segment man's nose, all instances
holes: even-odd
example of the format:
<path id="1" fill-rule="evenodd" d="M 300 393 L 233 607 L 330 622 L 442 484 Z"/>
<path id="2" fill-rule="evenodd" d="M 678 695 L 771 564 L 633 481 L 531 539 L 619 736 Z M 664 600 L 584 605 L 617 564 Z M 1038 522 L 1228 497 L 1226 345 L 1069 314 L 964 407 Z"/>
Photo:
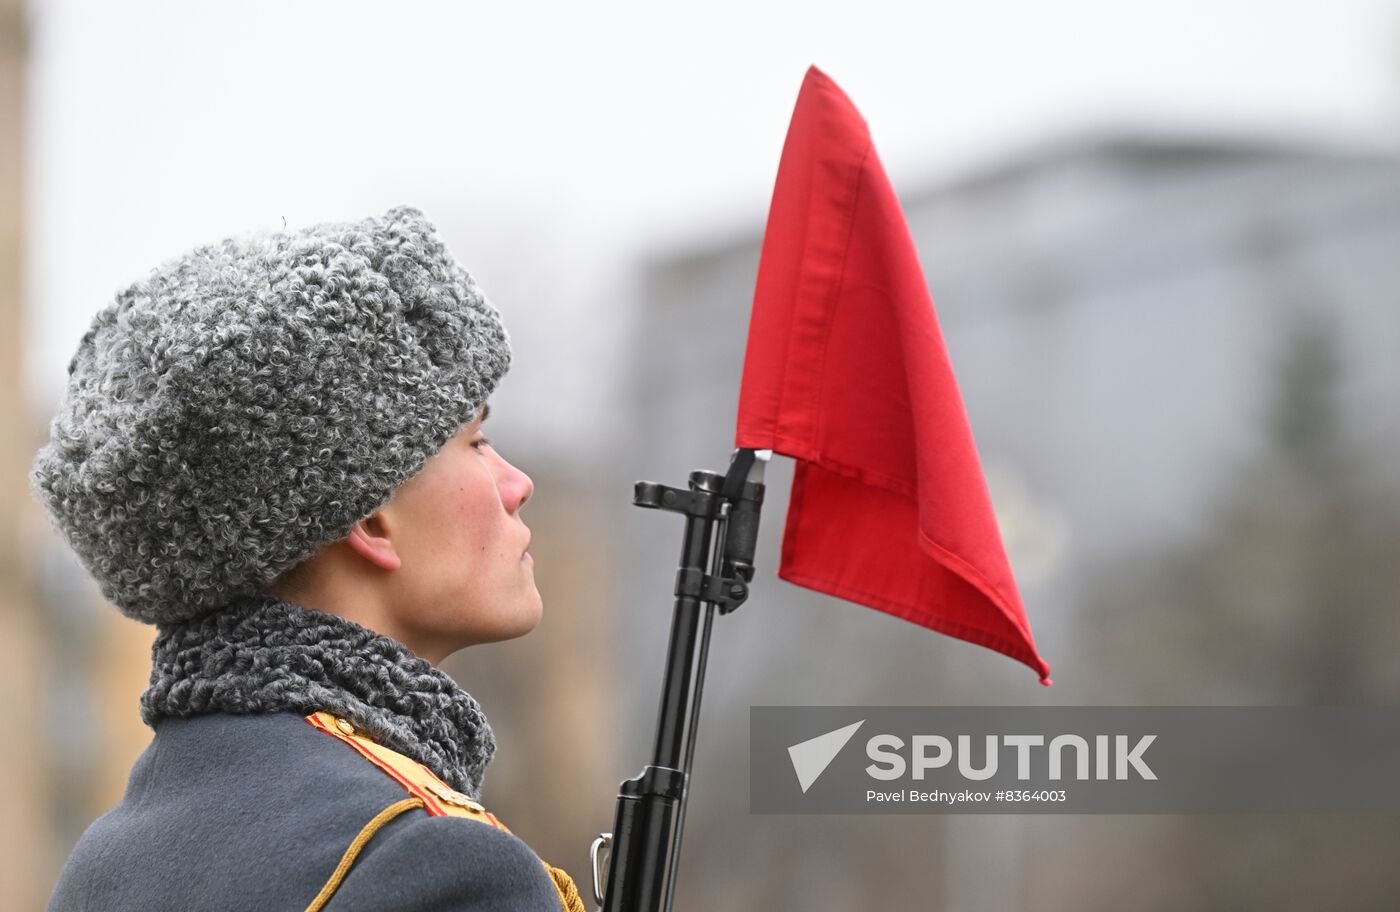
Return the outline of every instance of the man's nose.
<path id="1" fill-rule="evenodd" d="M 533 482 L 528 475 L 501 457 L 503 472 L 499 485 L 503 502 L 509 512 L 514 512 L 520 509 L 533 493 Z"/>

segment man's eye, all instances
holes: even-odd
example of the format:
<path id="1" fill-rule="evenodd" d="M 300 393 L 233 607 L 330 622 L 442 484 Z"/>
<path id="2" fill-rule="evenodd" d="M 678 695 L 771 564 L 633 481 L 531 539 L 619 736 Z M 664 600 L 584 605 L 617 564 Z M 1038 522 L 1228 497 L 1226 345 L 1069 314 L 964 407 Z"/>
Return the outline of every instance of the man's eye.
<path id="1" fill-rule="evenodd" d="M 471 447 L 478 449 L 484 445 L 489 446 L 492 442 L 487 438 L 483 437 L 475 440 L 471 443 Z"/>

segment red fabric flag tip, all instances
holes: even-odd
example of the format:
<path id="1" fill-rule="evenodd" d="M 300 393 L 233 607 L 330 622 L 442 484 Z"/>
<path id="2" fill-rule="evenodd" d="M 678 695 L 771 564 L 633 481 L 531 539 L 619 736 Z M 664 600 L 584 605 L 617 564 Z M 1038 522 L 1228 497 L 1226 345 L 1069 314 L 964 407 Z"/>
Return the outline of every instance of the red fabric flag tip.
<path id="1" fill-rule="evenodd" d="M 1030 666 L 1048 687 L 1050 668 L 1038 654 L 997 526 L 966 414 L 911 235 L 861 114 L 829 77 L 812 66 L 801 88 L 781 158 L 762 250 L 740 394 L 736 447 L 774 450 L 797 460 L 778 575 L 789 582 L 849 600 L 1002 653 Z"/>

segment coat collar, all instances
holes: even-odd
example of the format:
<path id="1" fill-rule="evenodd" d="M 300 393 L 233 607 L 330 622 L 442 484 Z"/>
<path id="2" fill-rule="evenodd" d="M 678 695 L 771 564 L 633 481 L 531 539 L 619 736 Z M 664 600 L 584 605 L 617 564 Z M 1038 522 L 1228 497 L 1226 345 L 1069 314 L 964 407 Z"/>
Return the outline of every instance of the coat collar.
<path id="1" fill-rule="evenodd" d="M 181 624 L 161 625 L 154 645 L 150 685 L 141 698 L 142 717 L 153 729 L 162 718 L 221 713 L 246 714 L 291 711 L 305 714 L 324 710 L 349 720 L 363 734 L 422 763 L 455 788 L 479 799 L 485 768 L 495 752 L 495 739 L 480 704 L 451 678 L 411 652 L 406 646 L 343 618 L 265 595 L 241 598 L 219 612 Z"/>

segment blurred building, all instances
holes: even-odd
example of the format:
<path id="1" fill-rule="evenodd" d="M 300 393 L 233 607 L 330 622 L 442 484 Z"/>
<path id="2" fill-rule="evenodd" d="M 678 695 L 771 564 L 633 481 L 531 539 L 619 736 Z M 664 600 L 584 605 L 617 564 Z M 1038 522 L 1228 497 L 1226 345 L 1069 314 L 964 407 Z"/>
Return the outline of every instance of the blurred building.
<path id="1" fill-rule="evenodd" d="M 1055 670 L 1056 688 L 1042 692 L 1026 669 L 987 650 L 933 635 L 896 618 L 780 583 L 774 576 L 789 479 L 784 459 L 771 474 L 758 579 L 751 602 L 716 624 L 680 908 L 736 908 L 745 889 L 795 908 L 904 907 L 917 896 L 937 908 L 1110 908 L 1129 898 L 1100 878 L 1099 890 L 1044 861 L 1105 844 L 1132 845 L 1131 834 L 1112 820 L 1090 822 L 1081 841 L 1033 838 L 1021 819 L 952 817 L 775 819 L 747 816 L 747 706 L 759 704 L 1137 703 L 1147 694 L 1105 687 L 1093 647 L 1095 619 L 1085 610 L 1105 569 L 1203 533 L 1239 469 L 1267 447 L 1278 371 L 1299 321 L 1325 326 L 1339 354 L 1338 422 L 1357 432 L 1360 446 L 1392 454 L 1400 440 L 1400 306 L 1394 298 L 1400 267 L 1400 154 L 1230 137 L 1139 134 L 1086 137 L 1034 148 L 953 182 L 903 196 L 1038 643 Z M 753 224 L 724 243 L 659 255 L 648 268 L 632 413 L 649 427 L 630 465 L 636 475 L 680 485 L 691 468 L 722 469 L 729 451 L 762 226 Z M 679 521 L 644 514 L 625 520 L 637 571 L 625 599 L 635 653 L 656 657 L 640 681 L 659 681 Z M 1153 702 L 1290 701 L 1291 689 L 1226 690 L 1220 676 L 1145 639 L 1143 625 L 1124 664 L 1161 667 L 1167 683 L 1150 693 Z M 636 694 L 633 718 L 650 719 L 649 692 Z M 1296 868 L 1285 858 L 1276 887 L 1286 895 Z M 1400 829 L 1383 827 L 1382 852 L 1400 847 Z M 1055 821 L 1037 820 L 1034 833 L 1054 834 Z M 1255 629 L 1286 622 L 1263 614 Z M 1347 830 L 1337 844 L 1355 845 L 1358 833 Z M 1132 603 L 1119 606 L 1131 633 Z M 1362 841 L 1377 851 L 1374 829 Z"/>
<path id="2" fill-rule="evenodd" d="M 34 786 L 45 779 L 44 752 L 36 734 L 38 720 L 29 685 L 41 666 L 41 656 L 36 649 L 39 639 L 30 560 L 34 552 L 26 535 L 26 490 L 23 482 L 30 442 L 23 391 L 23 322 L 21 268 L 25 219 L 23 200 L 24 173 L 23 134 L 27 37 L 21 0 L 0 1 L 0 372 L 0 435 L 0 567 L 0 690 L 8 738 L 0 759 L 0 802 L 6 809 L 7 821 L 0 833 L 0 908 L 29 908 L 39 892 L 28 873 L 44 863 L 44 840 L 49 832 L 44 792 Z"/>

